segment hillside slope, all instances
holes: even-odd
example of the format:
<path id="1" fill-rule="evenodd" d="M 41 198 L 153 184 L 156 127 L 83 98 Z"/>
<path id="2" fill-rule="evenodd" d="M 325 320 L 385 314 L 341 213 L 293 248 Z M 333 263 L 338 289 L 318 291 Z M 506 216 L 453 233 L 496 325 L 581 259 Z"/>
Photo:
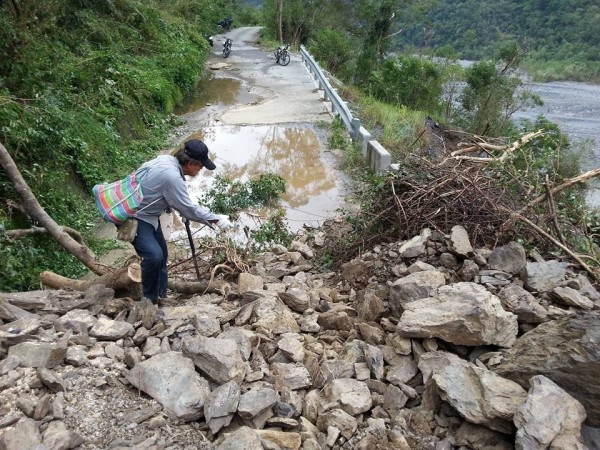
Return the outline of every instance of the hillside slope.
<path id="1" fill-rule="evenodd" d="M 491 56 L 498 43 L 508 40 L 517 40 L 529 53 L 530 66 L 539 69 L 542 62 L 546 63 L 545 70 L 540 70 L 541 76 L 552 77 L 552 72 L 563 77 L 586 79 L 591 81 L 600 79 L 600 5 L 592 0 L 553 0 L 549 1 L 535 0 L 501 0 L 493 2 L 482 2 L 474 0 L 439 0 L 437 7 L 430 12 L 427 23 L 419 24 L 407 29 L 397 41 L 399 45 L 413 45 L 419 48 L 437 48 L 448 46 L 458 52 L 461 57 L 469 59 L 479 59 Z"/>

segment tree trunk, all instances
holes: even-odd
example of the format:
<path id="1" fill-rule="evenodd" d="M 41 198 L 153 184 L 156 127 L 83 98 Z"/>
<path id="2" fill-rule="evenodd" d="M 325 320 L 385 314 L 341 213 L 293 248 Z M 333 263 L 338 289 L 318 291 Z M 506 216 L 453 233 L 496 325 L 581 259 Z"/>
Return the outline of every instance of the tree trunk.
<path id="1" fill-rule="evenodd" d="M 141 269 L 138 263 L 133 263 L 128 266 L 119 268 L 115 272 L 108 274 L 89 280 L 78 280 L 67 278 L 49 271 L 43 272 L 40 276 L 42 284 L 48 288 L 59 289 L 67 288 L 79 291 L 84 291 L 93 285 L 99 284 L 116 290 L 132 288 L 134 284 L 141 282 Z M 183 294 L 191 295 L 196 294 L 215 293 L 223 295 L 228 294 L 231 289 L 229 283 L 219 280 L 212 280 L 210 284 L 206 281 L 197 281 L 169 280 L 168 286 L 172 291 Z"/>
<path id="2" fill-rule="evenodd" d="M 136 283 L 141 282 L 141 269 L 138 263 L 133 263 L 128 266 L 121 267 L 113 272 L 90 280 L 76 280 L 61 276 L 52 272 L 48 271 L 43 272 L 40 276 L 41 283 L 48 287 L 55 289 L 68 288 L 79 291 L 85 291 L 91 286 L 100 284 L 115 290 L 130 288 Z"/>
<path id="3" fill-rule="evenodd" d="M 24 179 L 14 161 L 5 147 L 0 143 L 0 163 L 9 178 L 13 184 L 23 203 L 23 207 L 30 217 L 44 227 L 61 246 L 74 256 L 95 274 L 102 275 L 108 272 L 107 268 L 97 262 L 93 253 L 87 246 L 79 243 L 74 239 L 59 225 L 48 215 L 39 203 Z"/>
<path id="4" fill-rule="evenodd" d="M 283 0 L 278 0 L 278 25 L 277 32 L 279 41 L 282 46 L 283 44 L 283 37 L 282 26 L 283 6 Z"/>

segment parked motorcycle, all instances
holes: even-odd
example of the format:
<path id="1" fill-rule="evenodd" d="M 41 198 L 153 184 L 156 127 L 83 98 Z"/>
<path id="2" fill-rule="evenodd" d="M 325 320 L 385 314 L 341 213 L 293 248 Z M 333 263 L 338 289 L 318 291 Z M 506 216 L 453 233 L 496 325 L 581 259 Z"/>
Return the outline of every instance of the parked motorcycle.
<path id="1" fill-rule="evenodd" d="M 233 42 L 230 38 L 226 38 L 223 44 L 223 48 L 222 53 L 223 58 L 227 58 L 230 54 L 232 46 L 232 42 Z"/>
<path id="2" fill-rule="evenodd" d="M 279 65 L 285 66 L 289 64 L 290 60 L 290 56 L 289 49 L 290 45 L 289 43 L 284 46 L 282 46 L 278 47 L 276 51 L 274 53 L 276 61 L 276 63 L 281 64 Z"/>

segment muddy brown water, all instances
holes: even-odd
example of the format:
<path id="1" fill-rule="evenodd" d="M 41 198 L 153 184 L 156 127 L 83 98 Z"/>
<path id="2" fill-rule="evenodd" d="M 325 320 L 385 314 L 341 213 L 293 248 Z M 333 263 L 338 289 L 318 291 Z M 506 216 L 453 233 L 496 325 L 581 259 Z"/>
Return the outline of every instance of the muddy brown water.
<path id="1" fill-rule="evenodd" d="M 217 175 L 236 181 L 245 182 L 264 173 L 276 173 L 286 181 L 286 192 L 281 197 L 281 204 L 285 211 L 288 229 L 294 233 L 305 227 L 319 227 L 326 219 L 334 216 L 339 209 L 345 207 L 345 197 L 350 191 L 349 178 L 339 170 L 339 156 L 327 150 L 327 131 L 323 125 L 311 123 L 286 123 L 250 125 L 226 124 L 218 118 L 231 107 L 257 104 L 263 101 L 264 97 L 252 90 L 241 80 L 228 77 L 229 73 L 218 73 L 210 72 L 176 111 L 185 121 L 183 141 L 190 139 L 200 139 L 208 144 L 212 158 L 218 168 L 213 171 L 203 171 L 193 179 L 188 179 L 188 190 L 193 201 L 203 204 L 203 198 L 211 188 Z M 237 238 L 243 240 L 242 226 L 253 229 L 261 225 L 272 211 L 263 209 L 246 211 L 240 214 Z M 174 216 L 174 225 L 167 224 L 168 232 L 173 240 L 185 240 L 187 236 L 181 223 Z M 195 236 L 209 235 L 215 232 L 197 224 L 191 224 Z"/>
<path id="2" fill-rule="evenodd" d="M 188 189 L 193 200 L 200 201 L 218 176 L 241 182 L 256 178 L 262 173 L 274 173 L 283 177 L 286 183 L 286 191 L 281 198 L 289 230 L 294 232 L 306 226 L 318 227 L 328 218 L 332 217 L 344 203 L 344 195 L 348 192 L 347 179 L 338 169 L 338 157 L 326 150 L 326 131 L 312 124 L 230 125 L 209 119 L 203 128 L 191 132 L 185 139 L 200 139 L 209 144 L 213 160 L 217 167 L 214 171 L 203 171 L 196 177 L 188 180 Z M 185 100 L 190 103 L 179 108 L 186 114 L 198 112 L 194 108 L 201 105 L 222 106 L 237 104 L 240 99 L 231 93 L 237 91 L 242 97 L 247 96 L 237 80 L 213 78 L 206 81 L 203 88 L 196 91 L 197 95 Z M 256 227 L 263 222 L 271 211 L 264 210 L 241 213 L 239 220 L 242 224 L 251 228 Z M 176 236 L 181 238 L 182 228 L 175 227 Z M 226 88 L 230 93 L 224 97 L 221 91 Z M 196 231 L 201 227 L 195 226 Z"/>

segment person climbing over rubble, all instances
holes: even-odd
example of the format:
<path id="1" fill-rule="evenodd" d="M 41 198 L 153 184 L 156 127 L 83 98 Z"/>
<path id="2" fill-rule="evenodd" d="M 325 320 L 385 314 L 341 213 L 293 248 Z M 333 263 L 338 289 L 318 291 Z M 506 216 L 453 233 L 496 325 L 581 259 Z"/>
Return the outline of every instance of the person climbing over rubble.
<path id="1" fill-rule="evenodd" d="M 167 245 L 161 228 L 160 217 L 163 212 L 173 209 L 179 212 L 185 219 L 215 226 L 222 230 L 233 226 L 227 216 L 213 213 L 199 206 L 193 204 L 188 194 L 185 176 L 194 177 L 204 168 L 212 171 L 217 167 L 209 157 L 209 150 L 204 142 L 195 139 L 187 141 L 175 155 L 161 155 L 146 163 L 139 169 L 147 169 L 142 182 L 143 200 L 135 217 L 137 221 L 137 232 L 132 244 L 141 260 L 143 296 L 156 305 L 166 304 L 168 275 L 167 267 L 168 253 Z"/>

